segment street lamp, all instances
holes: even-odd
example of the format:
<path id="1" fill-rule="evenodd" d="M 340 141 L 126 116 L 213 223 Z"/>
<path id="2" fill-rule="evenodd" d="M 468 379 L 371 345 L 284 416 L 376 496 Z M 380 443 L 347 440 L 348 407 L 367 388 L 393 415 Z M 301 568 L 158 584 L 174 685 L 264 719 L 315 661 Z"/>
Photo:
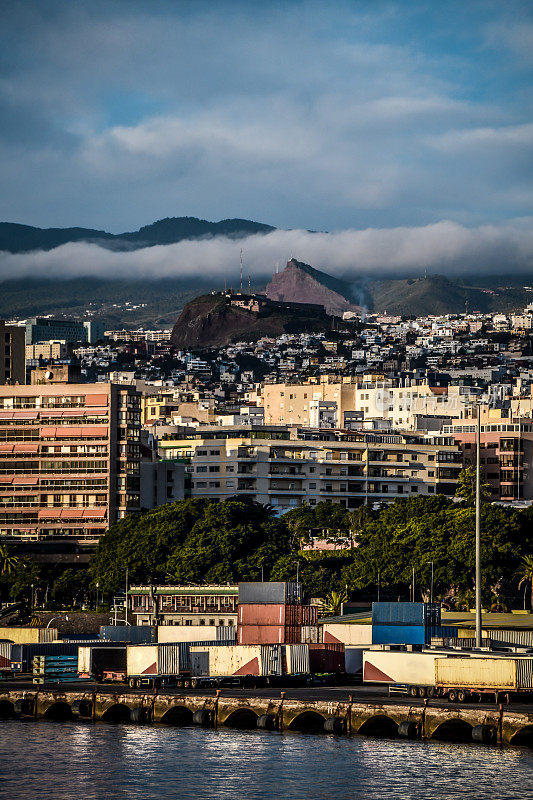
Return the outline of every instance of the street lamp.
<path id="1" fill-rule="evenodd" d="M 98 608 L 98 606 L 99 582 L 96 582 L 96 611 Z"/>
<path id="2" fill-rule="evenodd" d="M 426 564 L 430 564 L 431 566 L 431 578 L 430 599 L 430 603 L 433 603 L 433 599 L 434 577 L 434 562 L 432 561 L 426 561 Z"/>
<path id="3" fill-rule="evenodd" d="M 56 617 L 53 617 L 49 620 L 47 625 L 46 628 L 49 628 L 52 621 L 56 620 L 54 619 L 59 619 L 62 617 L 58 616 L 54 616 Z M 65 614 L 64 620 L 68 622 L 69 616 L 68 618 L 68 613 L 66 616 Z"/>

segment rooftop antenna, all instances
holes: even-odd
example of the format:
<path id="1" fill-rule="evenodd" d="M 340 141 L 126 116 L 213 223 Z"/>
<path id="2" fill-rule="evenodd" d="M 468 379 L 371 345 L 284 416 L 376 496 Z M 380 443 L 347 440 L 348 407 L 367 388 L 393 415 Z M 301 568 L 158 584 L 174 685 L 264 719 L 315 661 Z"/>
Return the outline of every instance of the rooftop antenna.
<path id="1" fill-rule="evenodd" d="M 243 286 L 243 251 L 241 248 L 240 253 L 240 290 L 242 294 Z"/>

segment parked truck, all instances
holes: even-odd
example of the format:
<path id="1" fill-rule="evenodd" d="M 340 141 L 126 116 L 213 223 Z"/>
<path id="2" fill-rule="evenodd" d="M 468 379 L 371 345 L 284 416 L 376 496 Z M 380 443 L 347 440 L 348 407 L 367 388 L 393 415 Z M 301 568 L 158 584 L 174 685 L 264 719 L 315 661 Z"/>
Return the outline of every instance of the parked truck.
<path id="1" fill-rule="evenodd" d="M 80 679 L 92 679 L 98 682 L 117 681 L 125 681 L 127 674 L 126 666 L 127 656 L 127 645 L 108 646 L 90 645 L 78 647 L 78 659 L 77 663 L 78 675 Z"/>
<path id="2" fill-rule="evenodd" d="M 446 697 L 451 701 L 479 700 L 486 696 L 493 700 L 495 695 L 504 694 L 510 697 L 518 694 L 523 695 L 533 693 L 533 657 L 517 657 L 505 654 L 491 654 L 478 651 L 458 655 L 452 651 L 446 652 L 442 650 L 414 652 L 394 650 L 370 650 L 363 653 L 363 679 L 365 683 L 386 684 L 391 692 L 401 692 L 413 697 Z"/>

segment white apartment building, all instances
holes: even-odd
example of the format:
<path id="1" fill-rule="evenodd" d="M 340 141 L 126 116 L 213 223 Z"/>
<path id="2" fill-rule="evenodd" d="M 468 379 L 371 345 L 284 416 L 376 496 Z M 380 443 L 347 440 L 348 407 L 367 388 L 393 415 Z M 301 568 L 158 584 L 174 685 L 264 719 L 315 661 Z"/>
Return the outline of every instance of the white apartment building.
<path id="1" fill-rule="evenodd" d="M 453 495 L 457 477 L 462 465 L 461 451 L 450 436 L 380 432 L 327 430 L 323 431 L 282 426 L 243 426 L 242 428 L 218 427 L 200 429 L 182 438 L 167 438 L 158 443 L 159 456 L 166 459 L 179 459 L 185 462 L 191 478 L 191 495 L 223 500 L 236 495 L 248 497 L 261 503 L 287 510 L 305 503 L 313 505 L 324 500 L 340 503 L 348 509 L 377 502 L 390 502 L 398 497 L 442 493 Z"/>

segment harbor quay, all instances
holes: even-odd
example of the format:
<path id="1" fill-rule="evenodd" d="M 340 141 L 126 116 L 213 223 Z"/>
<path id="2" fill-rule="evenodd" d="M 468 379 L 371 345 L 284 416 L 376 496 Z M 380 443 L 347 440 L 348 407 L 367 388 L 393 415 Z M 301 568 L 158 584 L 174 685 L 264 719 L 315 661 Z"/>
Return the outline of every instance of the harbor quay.
<path id="1" fill-rule="evenodd" d="M 179 694 L 85 691 L 68 691 L 59 689 L 41 690 L 12 689 L 0 690 L 0 717 L 5 718 L 72 720 L 91 722 L 117 722 L 143 724 L 195 725 L 210 728 L 220 727 L 337 734 L 428 740 L 428 739 L 510 745 L 533 745 L 533 711 L 514 710 L 512 706 L 497 703 L 492 707 L 463 707 L 455 705 L 433 705 L 427 700 L 420 704 L 385 701 L 361 702 L 350 697 L 347 701 L 299 699 L 287 699 L 283 691 L 276 697 L 226 697 L 221 690 L 213 694 Z"/>

